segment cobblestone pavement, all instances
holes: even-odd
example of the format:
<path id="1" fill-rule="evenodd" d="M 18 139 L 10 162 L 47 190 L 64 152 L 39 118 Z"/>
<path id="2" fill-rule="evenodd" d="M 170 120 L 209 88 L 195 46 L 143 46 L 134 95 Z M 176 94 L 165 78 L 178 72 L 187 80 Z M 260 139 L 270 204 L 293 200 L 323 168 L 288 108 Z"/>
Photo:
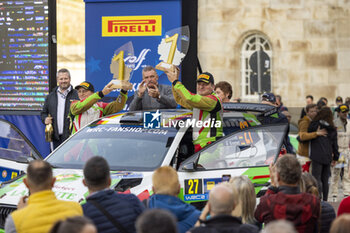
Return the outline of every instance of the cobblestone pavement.
<path id="1" fill-rule="evenodd" d="M 332 205 L 335 210 L 336 214 L 340 203 L 344 197 L 341 181 L 340 183 L 339 181 L 338 188 L 339 186 L 338 191 L 338 195 L 336 199 L 337 200 L 332 200 L 334 199 L 331 194 L 331 188 L 329 191 L 328 202 Z M 330 181 L 332 180 L 330 178 L 329 183 L 329 187 L 331 187 Z"/>

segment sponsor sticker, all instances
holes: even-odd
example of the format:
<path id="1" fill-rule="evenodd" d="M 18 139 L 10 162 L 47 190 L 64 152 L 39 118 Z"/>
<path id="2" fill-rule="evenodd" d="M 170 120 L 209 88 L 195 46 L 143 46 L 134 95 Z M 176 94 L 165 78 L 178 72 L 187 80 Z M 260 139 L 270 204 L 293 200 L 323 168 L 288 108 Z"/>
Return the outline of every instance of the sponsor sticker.
<path id="1" fill-rule="evenodd" d="M 4 167 L 0 167 L 0 172 L 1 174 L 0 179 L 0 183 L 6 181 L 7 181 L 14 178 L 18 176 L 19 172 L 18 170 L 14 170 L 9 168 Z"/>
<path id="2" fill-rule="evenodd" d="M 2 172 L 2 177 L 5 178 L 7 177 L 7 172 L 8 171 L 4 170 Z"/>
<path id="3" fill-rule="evenodd" d="M 162 15 L 146 15 L 144 16 L 102 16 L 102 37 L 113 37 L 134 36 L 162 36 Z"/>
<path id="4" fill-rule="evenodd" d="M 144 112 L 144 128 L 160 128 L 161 126 L 161 113 L 160 115 L 159 110 L 155 111 L 157 112 Z"/>
<path id="5" fill-rule="evenodd" d="M 209 179 L 205 179 L 203 180 L 204 186 L 204 193 L 209 193 L 209 192 L 213 187 L 214 189 L 215 184 L 216 186 L 217 184 L 222 182 L 222 178 L 207 178 Z"/>
<path id="6" fill-rule="evenodd" d="M 208 194 L 194 194 L 192 195 L 185 195 L 184 198 L 185 201 L 203 201 L 208 200 Z"/>
<path id="7" fill-rule="evenodd" d="M 166 135 L 168 134 L 168 130 L 159 129 L 155 128 L 150 128 L 132 127 L 121 127 L 117 126 L 119 127 L 101 128 L 91 128 L 86 131 L 88 133 L 95 133 L 114 132 L 118 132 L 137 133 L 145 133 L 161 135 Z"/>
<path id="8" fill-rule="evenodd" d="M 111 176 L 113 179 L 128 178 L 143 178 L 143 174 L 141 173 L 137 173 L 122 171 L 111 171 Z"/>

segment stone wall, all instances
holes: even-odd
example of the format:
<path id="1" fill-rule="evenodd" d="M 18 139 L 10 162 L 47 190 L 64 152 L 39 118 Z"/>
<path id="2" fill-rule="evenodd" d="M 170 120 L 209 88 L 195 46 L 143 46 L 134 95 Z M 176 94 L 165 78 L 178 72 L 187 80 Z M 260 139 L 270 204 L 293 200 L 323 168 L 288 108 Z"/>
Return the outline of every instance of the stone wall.
<path id="1" fill-rule="evenodd" d="M 336 96 L 340 95 L 344 98 L 350 95 L 349 91 L 350 85 L 349 79 L 350 69 L 350 0 L 225 0 L 198 0 L 199 11 L 198 15 L 199 57 L 203 70 L 212 72 L 217 81 L 225 80 L 231 83 L 234 89 L 234 97 L 241 97 L 241 68 L 240 54 L 243 38 L 255 32 L 261 33 L 268 38 L 272 46 L 272 89 L 274 93 L 282 95 L 285 105 L 294 107 L 303 106 L 305 102 L 304 97 L 310 93 L 317 99 L 324 95 L 332 105 Z"/>
<path id="2" fill-rule="evenodd" d="M 71 82 L 74 87 L 80 83 L 85 80 L 85 3 L 81 0 L 57 0 L 57 69 L 66 68 L 70 71 L 72 79 Z"/>

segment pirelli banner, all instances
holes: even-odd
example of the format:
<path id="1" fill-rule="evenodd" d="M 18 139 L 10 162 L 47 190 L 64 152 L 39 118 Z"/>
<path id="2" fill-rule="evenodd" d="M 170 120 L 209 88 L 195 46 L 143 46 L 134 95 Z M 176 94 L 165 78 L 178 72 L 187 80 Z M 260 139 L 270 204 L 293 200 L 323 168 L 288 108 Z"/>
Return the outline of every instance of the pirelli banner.
<path id="1" fill-rule="evenodd" d="M 128 36 L 126 37 L 143 36 L 162 36 L 162 15 L 144 15 L 142 16 L 123 16 L 107 17 L 109 16 L 102 17 L 102 37 L 121 37 Z"/>
<path id="2" fill-rule="evenodd" d="M 111 72 L 111 60 L 119 48 L 131 40 L 133 47 L 133 53 L 124 53 L 124 61 L 133 64 L 132 68 L 133 70 L 130 80 L 133 87 L 129 92 L 129 97 L 133 96 L 135 91 L 142 80 L 142 68 L 149 65 L 156 66 L 160 61 L 160 55 L 158 52 L 158 47 L 162 39 L 167 31 L 183 26 L 182 15 L 182 10 L 183 2 L 180 0 L 171 0 L 165 1 L 151 0 L 147 1 L 133 0 L 128 1 L 118 0 L 85 0 L 86 6 L 86 63 L 86 80 L 90 82 L 95 86 L 95 90 L 101 90 L 112 79 L 113 75 Z M 170 84 L 164 73 L 158 70 L 159 80 L 160 84 Z M 116 92 L 107 96 L 112 97 L 117 96 L 118 92 Z M 197 13 L 195 12 L 195 18 Z"/>

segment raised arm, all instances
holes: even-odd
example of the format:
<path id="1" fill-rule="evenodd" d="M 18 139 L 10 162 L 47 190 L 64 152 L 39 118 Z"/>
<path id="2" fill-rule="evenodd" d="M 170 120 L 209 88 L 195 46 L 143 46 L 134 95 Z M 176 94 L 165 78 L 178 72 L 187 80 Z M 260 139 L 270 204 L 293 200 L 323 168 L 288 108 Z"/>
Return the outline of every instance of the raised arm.
<path id="1" fill-rule="evenodd" d="M 86 111 L 90 108 L 101 99 L 98 92 L 97 92 L 82 100 L 78 100 L 72 101 L 70 108 L 72 115 L 78 115 Z"/>
<path id="2" fill-rule="evenodd" d="M 128 97 L 127 96 L 127 91 L 121 90 L 120 94 L 115 101 L 112 102 L 107 104 L 104 108 L 103 111 L 103 115 L 107 115 L 121 111 L 124 107 Z"/>
<path id="3" fill-rule="evenodd" d="M 197 94 L 192 93 L 186 89 L 186 87 L 179 81 L 174 81 L 173 84 L 173 92 L 176 92 L 177 96 L 178 97 L 174 100 L 182 99 L 181 100 L 182 104 L 181 105 L 183 104 L 192 108 L 198 108 L 207 111 L 212 111 L 217 105 L 219 100 L 218 99 L 215 95 L 211 94 L 206 96 L 202 96 Z"/>

